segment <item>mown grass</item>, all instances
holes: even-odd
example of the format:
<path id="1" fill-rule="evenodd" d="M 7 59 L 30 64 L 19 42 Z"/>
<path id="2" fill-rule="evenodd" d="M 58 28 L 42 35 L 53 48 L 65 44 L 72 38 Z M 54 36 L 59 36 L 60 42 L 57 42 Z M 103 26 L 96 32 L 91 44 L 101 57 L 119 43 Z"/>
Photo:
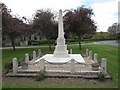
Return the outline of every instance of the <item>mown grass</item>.
<path id="1" fill-rule="evenodd" d="M 32 56 L 33 51 L 36 51 L 37 52 L 39 48 L 21 48 L 23 49 L 16 48 L 16 51 L 14 51 L 11 49 L 6 49 L 2 50 L 2 66 L 4 70 L 4 64 L 8 62 L 11 62 L 14 57 L 15 59 L 15 57 L 19 59 L 19 60 L 23 60 L 25 56 L 26 52 L 27 54 L 28 52 L 29 56 Z M 48 47 L 43 47 L 41 48 L 40 48 L 43 54 L 44 53 L 53 53 L 49 51 Z"/>
<path id="2" fill-rule="evenodd" d="M 117 88 L 117 86 L 113 83 L 108 83 L 100 84 L 96 84 L 90 83 L 92 84 L 88 83 L 46 83 L 34 82 L 30 83 L 32 82 L 25 82 L 27 81 L 23 82 L 19 81 L 21 82 L 10 81 L 12 82 L 6 82 L 3 84 L 3 88 Z"/>
<path id="3" fill-rule="evenodd" d="M 78 53 L 76 54 L 81 53 L 79 54 L 84 53 L 85 53 L 85 51 L 88 47 L 88 49 L 93 51 L 93 55 L 95 53 L 99 54 L 98 55 L 99 62 L 102 58 L 106 58 L 107 60 L 107 71 L 111 74 L 113 79 L 112 82 L 113 83 L 104 84 L 100 85 L 96 85 L 92 84 L 93 85 L 89 87 L 118 87 L 118 47 L 114 46 L 106 45 L 82 45 L 82 50 L 79 50 L 79 46 L 68 46 L 68 50 L 72 49 L 71 48 L 73 49 L 73 53 Z M 8 62 L 12 61 L 12 58 L 17 57 L 15 58 L 19 58 L 19 60 L 23 60 L 24 58 L 25 53 L 27 53 L 31 56 L 32 56 L 32 52 L 35 50 L 36 51 L 40 48 L 25 48 L 23 49 L 16 49 L 15 53 L 12 49 L 9 49 L 3 50 L 2 63 L 3 64 L 2 67 L 4 67 L 4 65 L 7 61 Z M 7 82 L 3 83 L 6 85 L 4 86 L 12 87 L 12 84 L 15 85 L 13 84 L 18 84 L 18 88 L 20 83 L 21 87 L 23 84 L 23 87 L 27 87 L 26 86 L 24 83 L 17 81 L 19 82 L 14 82 L 15 81 L 11 82 Z M 53 53 L 53 51 L 49 51 L 49 48 L 47 47 L 40 47 L 41 51 L 43 52 L 41 53 L 48 54 Z M 82 86 L 83 85 L 76 85 L 74 86 L 74 83 L 73 86 L 74 87 L 87 87 L 90 86 L 86 84 Z M 60 84 L 56 84 L 55 87 L 58 85 L 60 87 L 67 87 L 67 83 L 66 85 L 62 85 L 62 83 L 58 83 Z M 37 84 L 33 82 L 34 83 L 31 83 L 36 85 L 33 87 L 37 87 Z M 71 84 L 68 84 L 68 87 L 71 87 Z M 51 86 L 50 86 L 46 83 L 48 86 L 49 87 L 53 87 Z M 51 48 L 54 50 L 54 47 Z M 13 87 L 17 87 L 16 85 L 14 86 Z M 45 87 L 44 84 L 43 87 Z M 29 83 L 28 86 L 29 88 Z M 4 68 L 3 69 L 4 71 Z M 32 85 L 31 86 L 32 88 Z"/>

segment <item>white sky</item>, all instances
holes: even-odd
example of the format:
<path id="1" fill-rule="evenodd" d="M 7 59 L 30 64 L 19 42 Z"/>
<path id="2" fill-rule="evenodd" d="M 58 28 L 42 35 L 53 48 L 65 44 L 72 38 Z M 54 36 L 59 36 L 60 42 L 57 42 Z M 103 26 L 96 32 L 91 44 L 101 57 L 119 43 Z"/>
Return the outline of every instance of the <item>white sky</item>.
<path id="1" fill-rule="evenodd" d="M 12 10 L 12 14 L 17 15 L 21 16 L 19 17 L 26 16 L 28 18 L 32 18 L 32 16 L 35 12 L 36 10 L 44 8 L 44 9 L 49 8 L 50 8 L 54 11 L 58 12 L 59 9 L 62 9 L 64 11 L 66 9 L 75 9 L 79 6 L 84 5 L 87 7 L 91 7 L 92 8 L 95 15 L 95 16 L 92 17 L 97 24 L 98 28 L 97 32 L 98 31 L 99 32 L 101 31 L 106 32 L 108 27 L 112 25 L 113 23 L 118 22 L 118 1 L 120 1 L 120 0 L 101 0 L 101 3 L 100 0 L 93 0 L 95 1 L 91 0 L 0 0 L 1 2 L 5 3 L 8 7 L 8 8 Z M 91 1 L 93 2 L 90 2 Z"/>
<path id="2" fill-rule="evenodd" d="M 118 0 L 112 0 L 114 1 L 100 3 L 96 3 L 92 4 L 92 7 L 95 14 L 95 17 L 91 17 L 97 22 L 98 30 L 99 31 L 107 31 L 108 27 L 113 24 L 113 23 L 118 22 Z"/>

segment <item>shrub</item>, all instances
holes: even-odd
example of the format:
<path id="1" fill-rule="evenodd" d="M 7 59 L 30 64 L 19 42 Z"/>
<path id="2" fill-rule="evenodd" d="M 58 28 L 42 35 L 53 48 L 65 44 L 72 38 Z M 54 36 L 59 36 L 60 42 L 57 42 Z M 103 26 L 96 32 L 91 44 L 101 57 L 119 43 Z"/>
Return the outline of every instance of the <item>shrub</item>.
<path id="1" fill-rule="evenodd" d="M 22 65 L 21 64 L 24 60 L 25 62 L 25 58 L 22 60 L 21 61 L 19 57 L 17 58 L 18 62 L 18 67 Z"/>
<path id="2" fill-rule="evenodd" d="M 79 40 L 77 39 L 66 39 L 66 42 L 77 42 Z"/>
<path id="3" fill-rule="evenodd" d="M 4 68 L 7 69 L 12 69 L 13 67 L 12 62 L 7 62 L 6 64 L 5 62 Z"/>
<path id="4" fill-rule="evenodd" d="M 43 80 L 45 77 L 45 70 L 43 70 L 39 72 L 35 80 L 38 81 Z"/>
<path id="5" fill-rule="evenodd" d="M 39 44 L 37 45 L 44 44 L 48 44 L 48 40 L 29 40 L 28 43 L 30 45 L 32 45 L 32 43 L 37 42 Z M 50 43 L 53 44 L 55 43 L 55 40 L 50 40 Z"/>
<path id="6" fill-rule="evenodd" d="M 33 56 L 29 56 L 29 57 L 30 62 L 33 58 Z"/>
<path id="7" fill-rule="evenodd" d="M 97 73 L 98 77 L 98 78 L 100 81 L 104 81 L 105 80 L 105 76 L 101 71 L 98 75 Z"/>
<path id="8" fill-rule="evenodd" d="M 31 44 L 37 42 L 38 45 L 40 45 L 40 44 L 39 40 L 29 40 L 28 43 L 28 45 L 33 45 Z"/>

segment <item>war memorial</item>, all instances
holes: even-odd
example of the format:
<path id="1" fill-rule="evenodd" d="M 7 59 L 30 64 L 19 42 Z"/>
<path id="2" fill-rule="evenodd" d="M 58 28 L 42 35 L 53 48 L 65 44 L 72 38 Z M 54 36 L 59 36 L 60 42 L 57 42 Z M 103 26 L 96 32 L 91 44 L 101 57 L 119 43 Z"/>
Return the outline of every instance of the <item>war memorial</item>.
<path id="1" fill-rule="evenodd" d="M 52 54 L 47 54 L 43 55 L 41 50 L 39 49 L 37 55 L 36 51 L 33 51 L 33 59 L 31 60 L 30 61 L 29 56 L 26 52 L 25 57 L 25 61 L 19 65 L 18 62 L 17 58 L 13 58 L 13 67 L 12 71 L 6 74 L 6 76 L 29 76 L 27 77 L 36 76 L 37 74 L 37 72 L 42 72 L 40 71 L 45 70 L 46 74 L 45 72 L 46 77 L 75 77 L 92 78 L 98 78 L 98 74 L 101 73 L 103 73 L 104 74 L 106 78 L 110 78 L 110 76 L 107 72 L 106 64 L 107 66 L 106 60 L 107 62 L 106 58 L 102 58 L 101 63 L 102 64 L 98 64 L 98 57 L 97 53 L 92 53 L 92 51 L 87 49 L 86 48 L 86 53 L 82 54 L 72 54 L 72 50 L 71 48 L 69 52 L 67 49 L 67 46 L 65 44 L 64 32 L 63 23 L 62 10 L 59 10 L 59 19 L 58 32 L 57 45 L 55 47 L 54 53 Z"/>

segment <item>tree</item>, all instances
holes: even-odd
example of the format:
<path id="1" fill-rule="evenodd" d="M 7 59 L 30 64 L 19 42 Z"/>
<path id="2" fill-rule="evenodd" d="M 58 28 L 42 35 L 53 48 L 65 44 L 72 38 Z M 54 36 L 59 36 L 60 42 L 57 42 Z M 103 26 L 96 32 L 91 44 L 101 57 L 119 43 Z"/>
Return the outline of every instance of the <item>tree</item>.
<path id="1" fill-rule="evenodd" d="M 117 38 L 118 30 L 118 24 L 116 23 L 115 22 L 112 26 L 108 27 L 108 31 L 109 37 L 113 38 Z"/>
<path id="2" fill-rule="evenodd" d="M 56 37 L 57 33 L 57 22 L 55 22 L 54 18 L 55 18 L 53 13 L 48 9 L 49 10 L 37 10 L 36 14 L 35 15 L 33 23 L 33 28 L 37 31 L 35 32 L 40 32 L 41 31 L 45 36 L 48 40 L 49 48 L 51 52 L 52 50 L 50 43 L 50 39 Z"/>
<path id="3" fill-rule="evenodd" d="M 91 20 L 91 16 L 93 15 L 92 9 L 88 9 L 83 7 L 80 7 L 75 10 L 67 10 L 67 12 L 64 17 L 64 22 L 65 26 L 64 24 L 66 30 L 68 30 L 74 33 L 76 33 L 77 37 L 78 35 L 79 45 L 79 49 L 81 50 L 82 49 L 81 44 L 81 39 L 82 35 L 87 34 L 94 34 L 96 30 L 96 28 L 95 24 L 93 20 Z"/>
<path id="4" fill-rule="evenodd" d="M 21 27 L 21 36 L 23 36 L 27 37 L 34 33 L 34 31 L 32 27 L 33 27 L 33 25 L 32 20 L 25 18 L 27 17 L 22 17 L 22 21 L 24 22 Z"/>
<path id="5" fill-rule="evenodd" d="M 26 34 L 26 30 L 27 28 L 26 27 L 30 26 L 28 25 L 24 23 L 23 23 L 22 19 L 21 19 L 18 17 L 14 16 L 14 17 L 10 14 L 11 12 L 11 10 L 7 8 L 8 7 L 4 4 L 2 4 L 2 8 L 3 6 L 2 11 L 2 24 L 3 32 L 2 32 L 4 36 L 8 37 L 11 41 L 12 46 L 14 51 L 15 51 L 15 44 L 14 40 L 24 32 L 24 36 Z"/>

